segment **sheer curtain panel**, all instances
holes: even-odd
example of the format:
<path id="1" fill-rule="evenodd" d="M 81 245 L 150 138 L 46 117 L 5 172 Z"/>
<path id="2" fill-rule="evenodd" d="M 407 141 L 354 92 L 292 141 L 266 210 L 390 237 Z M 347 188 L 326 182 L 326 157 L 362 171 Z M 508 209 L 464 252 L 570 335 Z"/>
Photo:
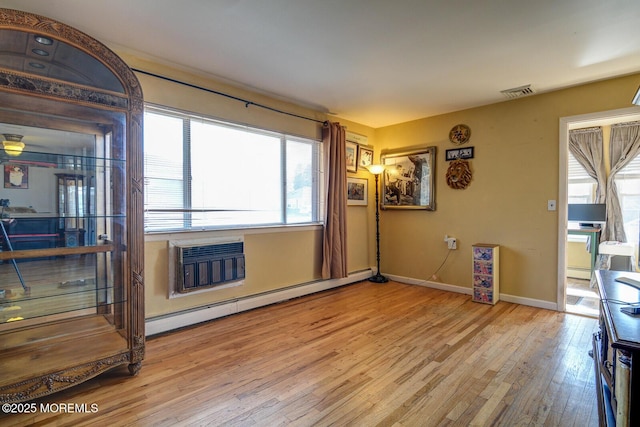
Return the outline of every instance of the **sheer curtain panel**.
<path id="1" fill-rule="evenodd" d="M 584 168 L 589 176 L 596 180 L 597 184 L 596 193 L 596 197 L 593 203 L 604 203 L 607 184 L 606 172 L 604 167 L 603 154 L 603 135 L 601 126 L 600 127 L 589 128 L 573 130 L 569 132 L 569 150 L 574 157 Z"/>
<path id="2" fill-rule="evenodd" d="M 606 198 L 607 208 L 607 227 L 603 233 L 602 240 L 627 242 L 621 206 L 618 193 L 617 187 L 614 181 L 616 174 L 636 157 L 640 154 L 640 122 L 631 122 L 612 125 L 611 129 L 610 146 L 610 163 L 611 169 L 608 177 Z"/>

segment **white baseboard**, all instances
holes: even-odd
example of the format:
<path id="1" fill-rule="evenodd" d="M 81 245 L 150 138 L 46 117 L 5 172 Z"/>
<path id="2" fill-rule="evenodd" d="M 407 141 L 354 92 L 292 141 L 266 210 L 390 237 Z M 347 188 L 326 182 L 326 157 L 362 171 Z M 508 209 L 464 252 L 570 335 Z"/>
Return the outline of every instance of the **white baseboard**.
<path id="1" fill-rule="evenodd" d="M 472 290 L 470 287 L 466 287 L 425 280 L 393 275 L 385 275 L 390 279 L 402 283 L 423 286 L 436 289 L 470 295 L 472 294 Z M 500 300 L 507 302 L 530 306 L 538 308 L 553 310 L 558 312 L 558 307 L 557 303 L 523 297 L 516 296 L 500 293 Z"/>
<path id="2" fill-rule="evenodd" d="M 226 316 L 310 294 L 342 286 L 359 281 L 368 279 L 373 274 L 369 269 L 351 274 L 346 278 L 325 280 L 294 286 L 280 290 L 220 303 L 147 319 L 145 320 L 146 335 L 150 336 Z"/>
<path id="3" fill-rule="evenodd" d="M 394 275 L 385 275 L 390 279 L 402 283 L 423 286 L 436 289 L 458 293 L 466 294 L 471 295 L 472 291 L 471 288 L 431 281 L 400 276 Z"/>
<path id="4" fill-rule="evenodd" d="M 372 271 L 366 270 L 350 274 L 347 278 L 325 280 L 294 286 L 280 290 L 221 303 L 157 317 L 146 319 L 145 324 L 147 337 L 184 327 L 268 305 L 330 289 L 367 279 L 372 276 Z M 466 287 L 437 282 L 394 275 L 384 275 L 390 279 L 402 283 L 427 287 L 445 291 L 471 295 L 472 291 L 471 287 Z M 513 303 L 557 311 L 557 304 L 550 302 L 500 293 L 500 300 Z"/>
<path id="5" fill-rule="evenodd" d="M 558 304 L 554 302 L 547 301 L 534 299 L 523 297 L 516 296 L 500 293 L 500 299 L 507 302 L 530 306 L 538 308 L 551 310 L 556 311 L 564 311 L 558 309 Z"/>

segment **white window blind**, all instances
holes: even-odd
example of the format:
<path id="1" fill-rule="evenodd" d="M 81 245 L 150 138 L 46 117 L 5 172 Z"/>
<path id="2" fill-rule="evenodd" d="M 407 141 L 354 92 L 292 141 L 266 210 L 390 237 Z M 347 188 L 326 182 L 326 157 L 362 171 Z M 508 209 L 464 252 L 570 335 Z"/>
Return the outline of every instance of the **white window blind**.
<path id="1" fill-rule="evenodd" d="M 590 177 L 584 168 L 575 158 L 571 153 L 569 153 L 568 166 L 568 203 L 595 203 L 596 180 Z"/>
<path id="2" fill-rule="evenodd" d="M 145 113 L 144 134 L 145 180 L 145 231 L 158 231 L 225 228 L 242 226 L 314 223 L 319 222 L 319 188 L 320 142 L 223 122 L 147 105 Z"/>

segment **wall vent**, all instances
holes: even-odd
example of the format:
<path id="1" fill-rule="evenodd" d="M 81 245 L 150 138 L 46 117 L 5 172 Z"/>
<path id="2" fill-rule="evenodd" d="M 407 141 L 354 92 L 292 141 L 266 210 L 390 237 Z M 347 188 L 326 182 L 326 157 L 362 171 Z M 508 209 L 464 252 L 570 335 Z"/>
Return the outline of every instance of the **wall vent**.
<path id="1" fill-rule="evenodd" d="M 241 280 L 245 278 L 244 242 L 240 241 L 208 244 L 189 245 L 175 245 L 176 267 L 176 291 L 180 293 L 186 293 Z"/>
<path id="2" fill-rule="evenodd" d="M 530 85 L 524 85 L 526 86 L 522 86 L 501 91 L 501 93 L 510 99 L 516 98 L 529 95 L 534 94 L 534 92 Z"/>

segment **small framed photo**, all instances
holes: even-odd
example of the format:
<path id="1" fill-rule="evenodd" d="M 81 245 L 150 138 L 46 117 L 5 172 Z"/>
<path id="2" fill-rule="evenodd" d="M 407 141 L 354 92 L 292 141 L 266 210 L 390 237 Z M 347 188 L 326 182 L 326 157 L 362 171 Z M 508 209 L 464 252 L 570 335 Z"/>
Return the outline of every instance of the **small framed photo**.
<path id="1" fill-rule="evenodd" d="M 357 172 L 357 168 L 358 164 L 357 162 L 358 156 L 358 150 L 359 146 L 357 143 L 346 141 L 346 166 L 347 172 Z"/>
<path id="2" fill-rule="evenodd" d="M 28 189 L 28 166 L 23 164 L 13 163 L 9 163 L 4 165 L 4 188 L 24 189 Z"/>
<path id="3" fill-rule="evenodd" d="M 360 206 L 367 206 L 368 194 L 368 180 L 361 178 L 347 178 L 347 205 Z"/>
<path id="4" fill-rule="evenodd" d="M 446 150 L 446 160 L 449 161 L 460 159 L 472 159 L 474 156 L 474 147 L 467 147 L 463 148 L 452 149 Z"/>
<path id="5" fill-rule="evenodd" d="M 373 164 L 374 151 L 372 147 L 361 146 L 359 147 L 358 166 L 360 168 L 366 168 Z"/>

